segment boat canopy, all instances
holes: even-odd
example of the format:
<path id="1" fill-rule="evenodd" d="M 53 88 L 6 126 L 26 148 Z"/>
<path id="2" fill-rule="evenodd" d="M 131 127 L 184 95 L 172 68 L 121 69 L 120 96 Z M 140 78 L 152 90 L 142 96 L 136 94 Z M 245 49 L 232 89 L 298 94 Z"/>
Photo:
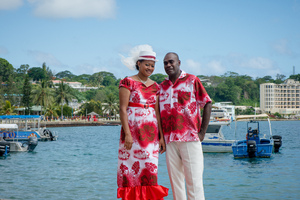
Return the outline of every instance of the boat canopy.
<path id="1" fill-rule="evenodd" d="M 16 124 L 0 124 L 0 129 L 18 129 L 18 125 Z"/>
<path id="2" fill-rule="evenodd" d="M 1 117 L 0 115 L 0 119 L 37 119 L 42 117 L 38 115 L 2 115 Z"/>

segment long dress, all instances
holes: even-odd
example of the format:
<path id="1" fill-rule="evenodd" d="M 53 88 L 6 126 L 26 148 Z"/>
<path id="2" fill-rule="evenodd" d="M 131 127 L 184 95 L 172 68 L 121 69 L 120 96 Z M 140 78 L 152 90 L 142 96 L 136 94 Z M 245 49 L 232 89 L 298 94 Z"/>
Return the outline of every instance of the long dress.
<path id="1" fill-rule="evenodd" d="M 131 150 L 127 150 L 124 146 L 125 138 L 124 132 L 122 127 L 120 137 L 118 159 L 117 181 L 118 187 L 118 198 L 121 198 L 125 200 L 134 200 L 138 199 L 142 200 L 155 199 L 155 200 L 160 199 L 168 195 L 168 188 L 166 188 L 157 184 L 157 176 L 159 149 L 159 140 L 157 120 L 154 106 L 156 102 L 156 96 L 159 92 L 159 85 L 155 83 L 147 87 L 147 86 L 140 82 L 136 81 L 129 77 L 127 77 L 120 81 L 119 88 L 124 87 L 130 90 L 130 94 L 129 105 L 127 109 L 128 121 L 129 126 L 133 140 L 133 144 Z M 151 106 L 139 107 L 146 104 Z"/>

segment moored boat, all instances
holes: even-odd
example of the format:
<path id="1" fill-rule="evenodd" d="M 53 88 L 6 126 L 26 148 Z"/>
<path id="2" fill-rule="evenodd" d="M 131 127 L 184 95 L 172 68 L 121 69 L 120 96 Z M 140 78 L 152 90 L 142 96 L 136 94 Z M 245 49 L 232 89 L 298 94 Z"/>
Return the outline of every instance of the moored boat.
<path id="1" fill-rule="evenodd" d="M 37 115 L 2 115 L 4 116 L 0 116 L 0 124 L 17 124 L 18 126 L 18 133 L 17 135 L 15 131 L 12 131 L 8 132 L 4 130 L 0 130 L 0 134 L 2 134 L 6 141 L 12 141 L 16 139 L 19 141 L 27 141 L 30 137 L 34 136 L 35 137 L 40 141 L 52 141 L 57 140 L 57 134 L 51 131 L 45 127 L 41 127 L 40 125 L 41 121 L 41 116 Z"/>
<path id="2" fill-rule="evenodd" d="M 204 153 L 228 153 L 232 152 L 232 147 L 231 147 L 234 141 L 235 140 L 226 140 L 222 132 L 222 127 L 230 125 L 230 122 L 226 121 L 210 121 L 205 136 L 204 140 L 202 142 L 202 148 Z"/>
<path id="3" fill-rule="evenodd" d="M 11 142 L 10 140 L 8 141 L 5 140 L 6 138 L 4 133 L 9 134 L 13 133 L 12 132 L 17 136 L 18 134 L 18 125 L 16 124 L 0 124 L 0 145 L 4 146 L 9 146 L 9 152 L 18 152 L 33 151 L 37 145 L 38 143 L 38 141 L 36 137 L 35 136 L 29 137 L 27 141 L 23 141 L 23 143 L 18 141 L 18 137 L 15 137 Z"/>
<path id="4" fill-rule="evenodd" d="M 274 151 L 278 152 L 281 145 L 281 136 L 272 136 L 271 124 L 267 114 L 262 114 L 261 115 L 257 115 L 241 116 L 237 117 L 237 121 L 239 119 L 251 119 L 251 120 L 247 122 L 247 126 L 246 139 L 244 140 L 239 140 L 233 143 L 232 147 L 234 158 L 252 158 L 256 157 L 263 158 L 270 158 L 272 154 L 273 150 Z M 262 117 L 267 118 L 269 123 L 269 133 L 262 134 L 260 131 L 260 126 L 259 121 L 256 120 L 256 118 L 260 118 Z M 261 134 L 265 136 L 268 134 L 269 138 L 261 138 Z M 274 139 L 276 139 L 276 141 L 274 144 Z M 280 142 L 280 147 L 279 145 Z"/>

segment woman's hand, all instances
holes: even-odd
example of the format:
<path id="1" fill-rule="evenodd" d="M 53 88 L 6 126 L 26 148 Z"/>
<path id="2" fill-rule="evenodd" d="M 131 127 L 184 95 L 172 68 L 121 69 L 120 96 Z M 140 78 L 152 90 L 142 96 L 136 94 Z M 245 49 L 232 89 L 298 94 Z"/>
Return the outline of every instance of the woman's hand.
<path id="1" fill-rule="evenodd" d="M 127 150 L 131 150 L 133 142 L 133 140 L 131 134 L 127 134 L 129 135 L 125 135 L 125 141 L 124 146 Z"/>
<path id="2" fill-rule="evenodd" d="M 166 151 L 166 147 L 164 138 L 162 138 L 164 137 L 160 138 L 159 143 L 159 150 L 160 154 L 162 154 Z"/>

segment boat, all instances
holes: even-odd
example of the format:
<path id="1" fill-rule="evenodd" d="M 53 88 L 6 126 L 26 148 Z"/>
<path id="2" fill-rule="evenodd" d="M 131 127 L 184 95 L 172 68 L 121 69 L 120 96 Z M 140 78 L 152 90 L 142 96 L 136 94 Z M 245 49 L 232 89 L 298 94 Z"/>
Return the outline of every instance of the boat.
<path id="1" fill-rule="evenodd" d="M 221 121 L 230 122 L 232 121 L 230 116 L 228 112 L 227 111 L 227 110 L 215 107 L 213 107 L 211 111 L 210 120 L 217 121 Z"/>
<path id="2" fill-rule="evenodd" d="M 16 124 L 0 124 L 0 146 L 8 146 L 9 148 L 8 154 L 10 152 L 18 152 L 33 151 L 37 145 L 38 143 L 38 141 L 36 137 L 34 136 L 30 137 L 28 140 L 23 142 L 23 143 L 18 141 L 18 137 L 15 137 L 12 141 L 8 141 L 4 140 L 7 138 L 3 135 L 9 134 L 13 134 L 11 133 L 18 135 L 18 125 Z"/>
<path id="3" fill-rule="evenodd" d="M 4 141 L 4 142 L 0 140 L 0 157 L 5 157 L 9 154 L 10 150 L 9 144 L 6 144 L 8 143 Z"/>
<path id="4" fill-rule="evenodd" d="M 231 121 L 235 121 L 235 106 L 231 103 L 233 102 L 215 102 L 217 103 L 213 104 L 213 108 L 218 108 L 224 110 L 226 110 L 227 114 L 228 114 Z"/>
<path id="5" fill-rule="evenodd" d="M 27 141 L 30 137 L 34 136 L 40 141 L 53 141 L 57 140 L 57 136 L 58 137 L 56 133 L 51 131 L 45 127 L 41 127 L 40 125 L 41 121 L 41 116 L 37 115 L 2 115 L 4 116 L 0 116 L 0 124 L 17 124 L 18 126 L 18 133 L 17 135 L 15 131 L 7 132 L 4 130 L 0 130 L 0 135 L 2 133 L 6 141 L 12 141 L 16 139 L 19 141 Z"/>
<path id="6" fill-rule="evenodd" d="M 234 158 L 270 158 L 273 152 L 279 152 L 279 149 L 282 143 L 281 138 L 281 136 L 276 135 L 272 136 L 271 124 L 269 118 L 267 114 L 263 114 L 259 115 L 239 116 L 235 120 L 242 119 L 251 119 L 247 121 L 247 125 L 246 138 L 245 140 L 239 140 L 235 141 L 232 145 L 232 147 Z M 268 134 L 266 133 L 262 134 L 260 130 L 260 122 L 255 119 L 258 118 L 262 118 L 260 117 L 266 118 L 268 119 L 269 125 L 269 132 Z M 264 139 L 260 136 L 264 135 Z M 269 136 L 269 138 L 265 138 L 267 135 Z"/>
<path id="7" fill-rule="evenodd" d="M 226 140 L 222 132 L 222 127 L 230 125 L 230 122 L 228 121 L 210 121 L 208 127 L 203 141 L 202 142 L 202 149 L 204 153 L 231 153 L 232 151 L 232 147 L 231 147 L 235 140 Z"/>

